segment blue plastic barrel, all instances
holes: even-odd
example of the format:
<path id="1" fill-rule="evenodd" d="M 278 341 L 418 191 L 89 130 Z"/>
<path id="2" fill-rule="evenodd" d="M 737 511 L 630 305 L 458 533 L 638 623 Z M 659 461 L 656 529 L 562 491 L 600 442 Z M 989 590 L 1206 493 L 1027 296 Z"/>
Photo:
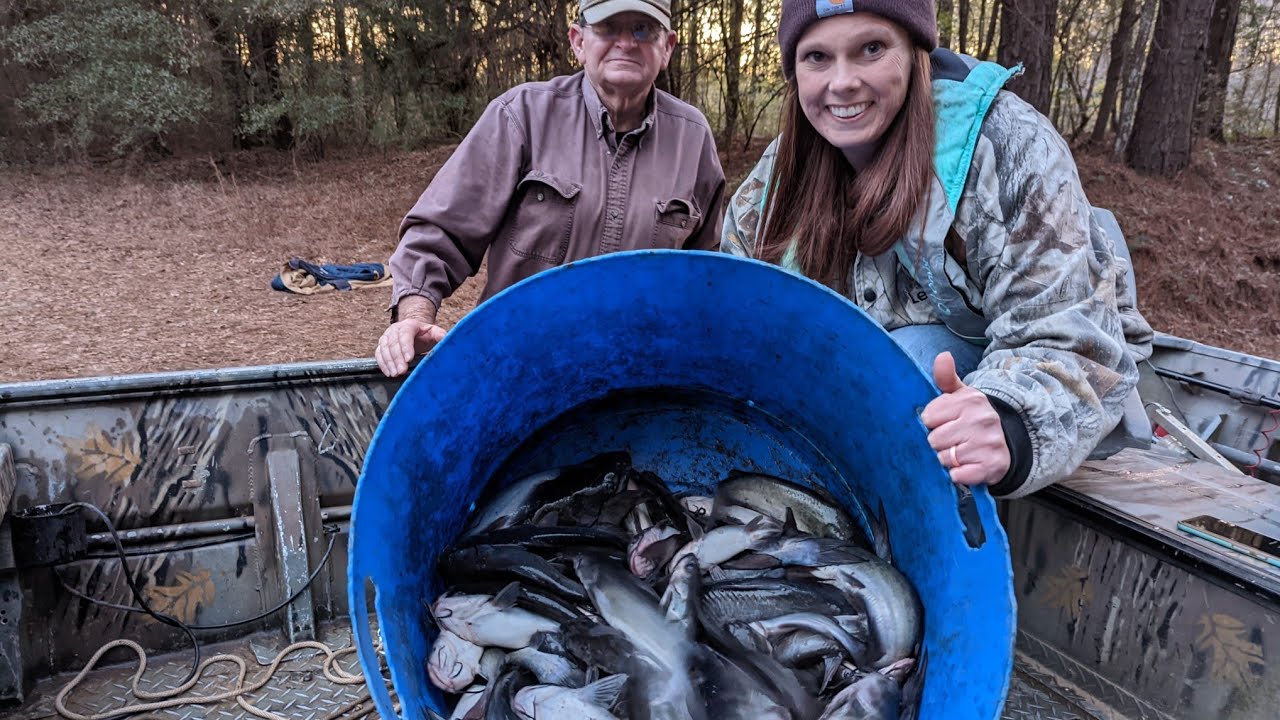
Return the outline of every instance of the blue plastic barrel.
<path id="1" fill-rule="evenodd" d="M 867 514 L 884 512 L 897 566 L 915 583 L 925 610 L 923 720 L 998 719 L 1012 670 L 1015 613 L 1008 543 L 986 490 L 972 494 L 969 534 L 957 509 L 957 492 L 929 446 L 918 413 L 938 392 L 932 382 L 862 310 L 822 285 L 766 264 L 713 253 L 642 250 L 604 256 L 547 271 L 502 292 L 465 317 L 413 372 L 392 401 L 369 447 L 354 504 L 349 572 L 350 607 L 363 669 L 369 678 L 379 677 L 379 659 L 372 642 L 366 590 L 371 586 L 386 661 L 406 718 L 427 718 L 426 709 L 444 713 L 443 695 L 429 683 L 425 665 L 434 635 L 426 608 L 441 589 L 434 575 L 437 555 L 455 536 L 483 487 L 606 451 L 628 449 L 636 467 L 656 472 L 676 489 L 710 489 L 733 469 L 773 474 L 825 487 L 867 527 Z M 382 717 L 395 717 L 386 688 L 374 681 L 368 685 Z"/>

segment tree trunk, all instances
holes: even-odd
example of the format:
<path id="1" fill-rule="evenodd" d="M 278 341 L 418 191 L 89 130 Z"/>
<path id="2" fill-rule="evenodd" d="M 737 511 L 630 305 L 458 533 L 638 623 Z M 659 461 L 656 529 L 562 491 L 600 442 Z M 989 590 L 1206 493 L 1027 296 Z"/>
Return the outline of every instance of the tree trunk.
<path id="1" fill-rule="evenodd" d="M 1265 118 L 1268 102 L 1271 96 L 1271 86 L 1274 67 L 1274 63 L 1268 57 L 1266 67 L 1266 71 L 1263 77 L 1257 105 L 1257 113 L 1258 121 L 1255 127 L 1248 127 L 1245 132 L 1249 134 L 1260 134 L 1264 131 L 1265 125 Z"/>
<path id="2" fill-rule="evenodd" d="M 1172 178 L 1190 163 L 1193 118 L 1204 66 L 1204 53 L 1214 0 L 1163 0 L 1157 17 L 1150 56 L 1144 76 L 1133 132 L 1126 158 L 1130 167 L 1143 173 Z"/>
<path id="3" fill-rule="evenodd" d="M 218 52 L 220 73 L 231 100 L 230 116 L 228 126 L 233 146 L 243 149 L 249 144 L 240 127 L 240 121 L 246 109 L 247 75 L 240 56 L 237 35 L 228 29 L 226 20 L 216 15 L 212 10 L 205 9 L 204 18 L 211 31 Z"/>
<path id="4" fill-rule="evenodd" d="M 1025 72 L 1006 86 L 1043 113 L 1049 113 L 1051 97 L 1053 43 L 1058 0 L 1001 0 L 1002 13 L 998 62 L 1006 67 L 1022 62 Z"/>
<path id="5" fill-rule="evenodd" d="M 765 21 L 765 14 L 764 10 L 766 0 L 755 0 L 753 19 L 752 48 L 751 55 L 752 71 L 753 77 L 758 77 L 765 69 L 760 57 L 762 40 L 764 36 L 763 28 Z M 768 68 L 770 77 L 776 72 L 772 68 Z"/>
<path id="6" fill-rule="evenodd" d="M 250 54 L 250 62 L 254 69 L 254 84 L 257 90 L 258 98 L 257 103 L 273 102 L 281 99 L 279 40 L 280 36 L 279 20 L 264 18 L 252 23 L 247 34 Z M 293 125 L 288 115 L 282 113 L 276 123 L 271 135 L 272 145 L 278 149 L 287 149 L 293 144 Z"/>
<path id="7" fill-rule="evenodd" d="M 747 150 L 753 138 L 758 121 L 760 107 L 762 103 L 760 90 L 763 81 L 770 82 L 776 75 L 773 64 L 765 62 L 761 56 L 765 34 L 763 29 L 765 24 L 765 0 L 754 0 L 752 23 L 749 92 L 750 103 L 744 104 L 743 119 L 742 146 L 743 152 Z"/>
<path id="8" fill-rule="evenodd" d="M 315 34 L 312 22 L 312 17 L 307 13 L 298 18 L 293 25 L 298 44 L 302 51 L 303 62 L 309 74 L 316 58 L 315 51 Z M 314 79 L 308 75 L 308 82 Z"/>
<path id="9" fill-rule="evenodd" d="M 1076 143 L 1090 121 L 1090 109 L 1092 102 L 1092 94 L 1096 85 L 1100 62 L 1096 59 L 1089 63 L 1087 75 L 1081 82 L 1082 69 L 1078 65 L 1082 55 L 1071 46 L 1069 28 L 1073 26 L 1081 3 L 1077 2 L 1063 19 L 1058 53 L 1059 59 L 1055 82 L 1055 125 L 1063 136 L 1072 144 Z"/>
<path id="10" fill-rule="evenodd" d="M 1050 107 L 1054 112 L 1050 115 L 1054 120 L 1055 126 L 1061 130 L 1071 124 L 1068 120 L 1067 94 L 1078 99 L 1079 95 L 1076 61 L 1076 53 L 1070 44 L 1071 32 L 1081 5 L 1081 0 L 1073 0 L 1072 4 L 1067 7 L 1062 22 L 1058 24 L 1055 13 L 1054 32 L 1055 44 L 1058 48 L 1059 61 L 1056 70 L 1051 71 L 1050 96 Z M 1056 28 L 1060 25 L 1063 30 L 1061 34 L 1057 33 Z M 1053 106 L 1056 99 L 1056 108 Z"/>
<path id="11" fill-rule="evenodd" d="M 990 58 L 996 32 L 997 22 L 1000 15 L 1000 7 L 997 0 L 991 0 L 991 11 L 985 35 L 982 42 L 979 54 L 979 58 L 986 61 Z"/>
<path id="12" fill-rule="evenodd" d="M 556 26 L 553 32 L 554 44 L 556 59 L 556 74 L 560 75 L 571 74 L 575 72 L 576 62 L 572 54 L 567 37 L 567 19 L 577 16 L 579 4 L 576 0 L 559 0 L 555 17 Z M 474 11 L 469 0 L 456 0 L 459 4 L 467 7 L 470 14 L 474 19 Z"/>
<path id="13" fill-rule="evenodd" d="M 744 8 L 744 0 L 726 0 L 729 4 L 729 16 L 725 36 L 725 87 L 723 133 L 724 141 L 726 145 L 731 141 L 736 128 L 741 105 L 740 90 L 742 31 Z"/>
<path id="14" fill-rule="evenodd" d="M 1193 130 L 1197 136 L 1205 136 L 1221 141 L 1225 140 L 1224 125 L 1225 103 L 1241 2 L 1237 0 L 1215 0 L 1205 56 L 1204 76 L 1201 85 Z"/>
<path id="15" fill-rule="evenodd" d="M 338 57 L 346 61 L 349 57 L 349 52 L 347 36 L 345 10 L 345 0 L 335 0 L 333 9 L 334 15 L 334 40 Z"/>
<path id="16" fill-rule="evenodd" d="M 446 128 L 452 134 L 459 136 L 465 135 L 471 123 L 467 108 L 470 91 L 476 79 L 475 15 L 469 0 L 450 0 L 447 7 L 448 25 L 452 31 L 452 40 L 445 45 L 449 50 L 444 61 L 448 64 L 450 71 L 444 85 L 446 92 L 457 100 L 446 116 Z M 557 55 L 562 61 L 562 52 Z"/>
<path id="17" fill-rule="evenodd" d="M 953 32 L 954 0 L 937 0 L 936 7 L 936 14 L 939 37 L 939 46 L 948 48 L 953 47 Z"/>
<path id="18" fill-rule="evenodd" d="M 667 70 L 660 74 L 660 78 L 665 75 L 665 91 L 679 98 L 682 97 L 682 72 L 685 38 L 682 33 L 683 27 L 684 0 L 673 0 L 671 6 L 671 17 L 673 30 L 677 35 L 677 43 L 673 51 Z"/>
<path id="19" fill-rule="evenodd" d="M 974 41 L 975 47 L 980 55 L 982 47 L 983 35 L 983 30 L 986 26 L 986 12 L 988 3 L 984 0 L 979 0 L 978 16 L 975 23 L 975 34 L 976 36 Z"/>
<path id="20" fill-rule="evenodd" d="M 959 0 L 958 9 L 958 25 L 956 33 L 958 40 L 958 48 L 960 53 L 967 54 L 968 34 L 970 10 L 970 0 Z"/>
<path id="21" fill-rule="evenodd" d="M 1273 135 L 1280 135 L 1280 94 L 1277 94 L 1273 111 L 1273 118 L 1272 131 Z"/>
<path id="22" fill-rule="evenodd" d="M 1266 29 L 1273 26 L 1275 15 L 1280 2 L 1271 2 L 1263 14 L 1261 6 L 1251 3 L 1248 7 L 1251 16 L 1245 26 L 1252 31 L 1247 33 L 1248 41 L 1248 48 L 1244 55 L 1244 64 L 1246 68 L 1239 86 L 1236 105 L 1240 108 L 1247 108 L 1250 103 L 1250 91 L 1255 74 L 1252 68 L 1265 57 L 1266 69 L 1262 82 L 1262 87 L 1259 91 L 1258 112 L 1259 117 L 1256 123 L 1249 123 L 1244 132 L 1251 135 L 1260 134 L 1265 130 L 1265 107 L 1271 92 L 1271 79 L 1275 65 L 1270 54 L 1266 53 L 1261 47 Z"/>
<path id="23" fill-rule="evenodd" d="M 1116 99 L 1131 35 L 1137 19 L 1137 0 L 1122 0 L 1117 28 L 1111 39 L 1107 69 L 1102 97 L 1100 101 L 1097 119 L 1090 138 L 1090 144 L 1100 145 L 1103 141 L 1109 123 L 1114 126 L 1113 117 L 1115 111 Z"/>
<path id="24" fill-rule="evenodd" d="M 1146 64 L 1155 15 L 1160 0 L 1138 0 L 1140 6 L 1138 26 L 1131 45 L 1125 53 L 1125 65 L 1122 70 L 1123 84 L 1120 90 L 1121 107 L 1117 117 L 1114 153 L 1116 158 L 1121 158 L 1125 155 L 1131 135 L 1143 75 Z"/>
<path id="25" fill-rule="evenodd" d="M 1101 68 L 1099 63 L 1095 61 L 1091 64 L 1087 81 L 1077 94 L 1078 102 L 1077 108 L 1078 114 L 1078 122 L 1070 136 L 1071 140 L 1074 144 L 1084 133 L 1089 123 L 1089 110 L 1092 100 L 1092 94 L 1097 86 L 1098 74 Z"/>
<path id="26" fill-rule="evenodd" d="M 683 84 L 686 88 L 687 96 L 685 100 L 693 105 L 698 106 L 699 54 L 699 28 L 698 19 L 700 11 L 700 3 L 696 0 L 690 0 L 690 4 L 686 18 L 687 24 L 685 33 L 687 38 L 686 53 L 687 67 L 685 71 L 685 80 Z"/>
<path id="27" fill-rule="evenodd" d="M 1241 79 L 1236 88 L 1236 106 L 1246 108 L 1249 96 L 1249 91 L 1254 73 L 1251 68 L 1257 62 L 1262 33 L 1258 30 L 1265 26 L 1265 20 L 1258 17 L 1254 8 L 1250 8 L 1249 19 L 1245 26 L 1253 31 L 1246 33 L 1248 39 L 1246 45 L 1246 49 L 1242 51 L 1244 65 L 1249 69 L 1241 74 Z"/>

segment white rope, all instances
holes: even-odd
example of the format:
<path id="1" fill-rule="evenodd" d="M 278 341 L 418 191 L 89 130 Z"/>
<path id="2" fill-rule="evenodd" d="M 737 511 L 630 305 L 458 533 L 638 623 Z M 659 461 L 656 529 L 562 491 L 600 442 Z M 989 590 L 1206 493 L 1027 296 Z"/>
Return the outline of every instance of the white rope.
<path id="1" fill-rule="evenodd" d="M 323 674 L 330 682 L 341 685 L 360 684 L 366 682 L 363 674 L 352 674 L 336 664 L 337 659 L 356 650 L 352 647 L 334 651 L 321 642 L 305 641 L 292 644 L 280 651 L 260 678 L 251 684 L 245 684 L 249 669 L 244 659 L 238 655 L 222 654 L 204 660 L 190 680 L 176 688 L 160 692 L 146 692 L 139 687 L 139 682 L 147 666 L 147 657 L 143 648 L 134 641 L 122 639 L 104 644 L 92 657 L 78 675 L 60 690 L 55 699 L 55 707 L 61 716 L 70 720 L 103 720 L 121 715 L 155 711 L 185 705 L 203 705 L 235 699 L 238 705 L 252 715 L 269 720 L 289 720 L 253 705 L 243 696 L 261 689 L 269 682 L 286 657 L 301 649 L 317 649 L 326 655 L 322 668 Z M 131 680 L 131 690 L 137 699 L 153 701 L 123 707 L 91 715 L 77 713 L 67 708 L 65 701 L 67 697 L 95 667 L 104 654 L 117 647 L 127 647 L 133 650 L 140 660 Z M 219 662 L 230 662 L 238 667 L 236 683 L 232 689 L 211 695 L 179 697 L 197 684 L 209 666 Z"/>

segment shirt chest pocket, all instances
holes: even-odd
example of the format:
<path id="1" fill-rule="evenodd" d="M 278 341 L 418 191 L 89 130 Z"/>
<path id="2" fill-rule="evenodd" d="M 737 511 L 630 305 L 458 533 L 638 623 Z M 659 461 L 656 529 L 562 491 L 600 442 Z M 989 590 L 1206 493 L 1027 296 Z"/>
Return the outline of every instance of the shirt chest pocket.
<path id="1" fill-rule="evenodd" d="M 655 212 L 655 227 L 652 245 L 654 248 L 679 249 L 683 248 L 688 239 L 700 226 L 702 216 L 694 201 L 678 198 L 674 198 L 670 200 L 657 202 Z"/>
<path id="2" fill-rule="evenodd" d="M 526 174 L 517 185 L 514 207 L 503 231 L 505 240 L 511 251 L 517 255 L 557 265 L 561 263 L 566 256 L 573 227 L 576 200 L 581 190 L 581 185 L 535 170 Z"/>

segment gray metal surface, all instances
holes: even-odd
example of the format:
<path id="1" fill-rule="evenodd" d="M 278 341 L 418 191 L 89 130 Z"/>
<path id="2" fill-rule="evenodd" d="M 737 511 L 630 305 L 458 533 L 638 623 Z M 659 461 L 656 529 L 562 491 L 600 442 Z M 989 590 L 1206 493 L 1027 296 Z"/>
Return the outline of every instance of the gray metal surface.
<path id="1" fill-rule="evenodd" d="M 1145 401 L 1159 403 L 1178 414 L 1198 436 L 1211 443 L 1219 443 L 1262 459 L 1280 460 L 1280 432 L 1272 432 L 1269 440 L 1262 432 L 1275 427 L 1280 411 L 1274 411 L 1264 404 L 1280 401 L 1280 360 L 1262 358 L 1158 333 L 1154 341 L 1154 352 L 1149 363 L 1142 363 L 1139 391 Z M 1194 384 L 1158 375 L 1154 367 L 1226 388 L 1228 392 L 1216 392 Z M 1280 476 L 1266 473 L 1265 480 L 1280 483 Z"/>
<path id="2" fill-rule="evenodd" d="M 348 707 L 365 696 L 365 685 L 337 685 L 328 681 L 320 671 L 321 656 L 303 654 L 282 665 L 270 684 L 250 697 L 256 707 L 295 720 L 320 720 Z M 1027 655 L 1020 652 L 1002 718 L 1006 720 L 1101 720 L 1110 716 L 1086 710 L 1054 676 L 1032 667 Z M 68 708 L 86 715 L 104 712 L 135 702 L 130 685 L 135 665 L 126 663 L 93 672 L 69 698 Z M 140 685 L 145 691 L 158 692 L 179 685 L 188 670 L 191 655 L 179 651 L 152 660 Z M 208 648 L 208 653 L 234 653 L 244 657 L 255 670 L 250 677 L 256 677 L 261 663 L 269 661 L 285 642 L 261 635 Z M 52 698 L 74 676 L 67 674 L 39 684 L 29 704 L 7 716 L 15 720 L 42 720 L 58 717 Z M 216 704 L 186 706 L 159 711 L 157 716 L 177 720 L 233 720 L 250 716 L 232 700 Z M 209 674 L 190 694 L 212 694 L 230 687 L 231 671 L 225 668 L 219 675 Z M 333 649 L 349 646 L 350 636 L 348 629 L 336 624 L 323 627 L 323 638 Z M 346 671 L 359 672 L 355 656 L 349 655 L 338 662 Z M 354 717 L 372 705 L 367 703 L 340 716 Z M 376 712 L 364 717 L 377 718 Z"/>
<path id="3" fill-rule="evenodd" d="M 16 478 L 13 508 L 79 499 L 104 509 L 123 535 L 131 556 L 125 567 L 152 604 L 186 622 L 214 624 L 250 617 L 275 605 L 297 587 L 297 571 L 286 579 L 272 502 L 273 489 L 297 499 L 302 524 L 290 519 L 290 570 L 315 567 L 327 544 L 321 527 L 322 508 L 349 509 L 367 444 L 399 382 L 380 376 L 372 360 L 0 385 L 0 444 L 10 445 Z M 171 627 L 89 605 L 62 590 L 51 569 L 35 569 L 22 572 L 21 664 L 28 677 L 42 677 L 76 667 L 85 660 L 85 648 L 96 648 L 112 638 L 131 637 L 155 653 L 182 648 L 187 640 Z M 134 603 L 99 522 L 90 521 L 96 543 L 91 558 L 61 567 L 59 574 L 80 591 L 111 603 Z M 315 620 L 346 616 L 346 536 L 339 536 L 330 567 L 318 577 L 307 594 Z M 297 453 L 297 472 L 287 472 L 289 488 L 272 488 L 267 455 L 279 451 Z M 251 627 L 250 631 L 280 625 L 291 619 L 284 612 Z M 205 545 L 194 551 L 174 551 L 173 542 Z M 215 634 L 212 640 L 229 639 L 245 629 Z"/>
<path id="4" fill-rule="evenodd" d="M 9 524 L 6 520 L 0 518 L 0 703 L 7 701 L 22 701 L 24 697 L 24 684 L 25 672 L 22 661 L 21 621 L 23 617 L 23 602 L 21 590 L 12 552 Z"/>
<path id="5" fill-rule="evenodd" d="M 1171 720 L 1171 716 L 1153 707 L 1134 694 L 1131 690 L 1114 683 L 1044 642 L 1025 632 L 1020 632 L 1018 639 L 1018 675 L 1025 677 L 1028 684 L 1045 689 L 1046 693 L 1070 704 L 1086 718 L 1124 718 L 1128 720 Z"/>
<path id="6" fill-rule="evenodd" d="M 0 522 L 5 518 L 9 510 L 10 502 L 15 491 L 17 482 L 16 473 L 13 462 L 13 452 L 11 446 L 6 443 L 0 443 Z"/>
<path id="7" fill-rule="evenodd" d="M 267 460 L 276 555 L 283 581 L 282 594 L 291 596 L 306 586 L 311 569 L 307 553 L 307 532 L 304 526 L 305 504 L 309 502 L 318 506 L 314 497 L 303 497 L 301 474 L 297 451 L 290 449 L 269 451 Z M 313 639 L 315 631 L 314 607 L 309 593 L 303 593 L 285 610 L 288 618 L 286 629 L 292 642 Z"/>
<path id="8" fill-rule="evenodd" d="M 1168 451 L 1154 447 L 1149 450 L 1128 449 L 1106 460 L 1088 461 L 1075 474 L 1047 493 L 1085 504 L 1102 516 L 1112 518 L 1160 543 L 1227 569 L 1244 580 L 1280 596 L 1280 568 L 1178 530 L 1176 522 L 1204 514 L 1210 515 L 1272 537 L 1280 537 L 1280 486 L 1275 485 L 1203 462 L 1189 462 Z"/>
<path id="9" fill-rule="evenodd" d="M 1201 462 L 1172 465 L 1152 451 L 1126 452 L 1100 463 L 1090 462 L 1068 481 L 1031 497 L 1001 504 L 1001 517 L 1009 535 L 1020 630 L 1033 640 L 1022 638 L 1019 647 L 1053 675 L 1122 718 L 1158 718 L 1275 720 L 1280 665 L 1271 661 L 1279 640 L 1275 629 L 1280 612 L 1273 569 L 1173 530 L 1175 520 L 1205 512 L 1239 522 L 1274 519 L 1277 487 Z"/>
<path id="10" fill-rule="evenodd" d="M 1094 716 L 1086 714 L 1071 704 L 1064 698 L 1023 673 L 1015 671 L 1002 716 L 1002 720 L 1093 720 Z"/>
<path id="11" fill-rule="evenodd" d="M 232 389 L 241 390 L 256 387 L 276 388 L 286 385 L 341 383 L 380 377 L 375 360 L 369 358 L 274 365 L 191 370 L 130 375 L 48 380 L 0 384 L 0 403 L 10 407 L 33 405 L 60 405 L 70 401 L 95 400 L 117 400 L 131 398 L 152 398 Z"/>
<path id="12" fill-rule="evenodd" d="M 22 701 L 24 672 L 21 653 L 20 623 L 22 616 L 22 597 L 11 546 L 9 525 L 7 518 L 11 498 L 16 487 L 16 475 L 12 460 L 12 448 L 7 443 L 0 443 L 0 702 L 8 700 Z"/>
<path id="13" fill-rule="evenodd" d="M 300 650 L 283 663 L 266 686 L 246 697 L 255 707 L 291 720 L 320 720 L 331 716 L 367 696 L 365 684 L 343 685 L 330 682 L 320 670 L 325 656 L 317 651 Z M 71 711 L 90 716 L 141 702 L 134 695 L 130 685 L 137 664 L 131 659 L 124 663 L 91 672 L 68 697 L 66 704 Z M 276 633 L 270 633 L 205 648 L 205 658 L 220 653 L 236 654 L 245 659 L 250 669 L 248 683 L 260 677 L 265 667 L 288 643 Z M 162 692 L 178 686 L 190 670 L 190 652 L 175 652 L 148 660 L 146 673 L 138 685 L 144 692 Z M 55 709 L 54 697 L 75 675 L 68 673 L 40 682 L 26 705 L 6 716 L 7 708 L 0 706 L 0 716 L 14 720 L 42 720 L 61 717 Z M 153 716 L 178 720 L 239 720 L 253 716 L 231 699 L 215 704 L 187 705 L 156 711 Z M 212 695 L 233 688 L 236 670 L 231 664 L 211 666 L 202 680 L 186 695 Z M 321 639 L 334 650 L 351 645 L 351 632 L 344 626 L 333 624 L 321 627 Z M 337 718 L 379 718 L 370 700 L 342 714 Z M 337 664 L 348 672 L 358 673 L 360 669 L 355 653 L 339 658 Z M 126 659 L 131 655 L 126 651 L 117 651 L 111 658 Z"/>

